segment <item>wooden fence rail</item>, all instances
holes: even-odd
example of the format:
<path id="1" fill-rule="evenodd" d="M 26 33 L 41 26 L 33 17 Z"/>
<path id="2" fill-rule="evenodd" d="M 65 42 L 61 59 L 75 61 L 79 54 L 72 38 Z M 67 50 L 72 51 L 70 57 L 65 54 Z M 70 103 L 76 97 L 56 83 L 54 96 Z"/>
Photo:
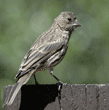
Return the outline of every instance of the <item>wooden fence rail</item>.
<path id="1" fill-rule="evenodd" d="M 61 94 L 61 98 L 62 110 L 109 110 L 109 85 L 107 84 L 87 84 L 89 85 L 81 84 L 71 84 L 73 85 L 68 84 L 62 86 Z M 58 92 L 57 91 L 57 85 L 53 84 L 54 85 L 26 85 L 22 86 L 21 91 L 20 90 L 14 102 L 11 106 L 6 106 L 5 105 L 4 110 L 60 110 L 57 96 Z M 6 95 L 7 97 L 10 91 L 12 86 L 6 86 L 4 89 L 4 101 L 6 97 Z"/>

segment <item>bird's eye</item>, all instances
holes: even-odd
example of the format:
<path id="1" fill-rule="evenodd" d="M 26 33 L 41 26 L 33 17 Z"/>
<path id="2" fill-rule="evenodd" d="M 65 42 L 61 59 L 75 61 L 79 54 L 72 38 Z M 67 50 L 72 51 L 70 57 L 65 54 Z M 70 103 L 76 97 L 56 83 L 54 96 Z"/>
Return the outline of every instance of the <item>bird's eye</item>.
<path id="1" fill-rule="evenodd" d="M 76 17 L 73 19 L 76 20 Z"/>
<path id="2" fill-rule="evenodd" d="M 71 21 L 71 18 L 68 18 L 69 21 Z"/>

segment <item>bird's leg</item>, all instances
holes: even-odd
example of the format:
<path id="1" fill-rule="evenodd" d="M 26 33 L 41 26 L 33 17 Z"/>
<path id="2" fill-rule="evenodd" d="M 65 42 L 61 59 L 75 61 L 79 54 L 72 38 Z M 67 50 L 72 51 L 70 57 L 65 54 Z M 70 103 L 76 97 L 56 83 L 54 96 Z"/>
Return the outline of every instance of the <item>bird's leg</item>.
<path id="1" fill-rule="evenodd" d="M 59 83 L 63 84 L 62 83 L 54 74 L 53 76 L 53 68 L 50 69 L 50 73 Z"/>
<path id="2" fill-rule="evenodd" d="M 62 84 L 63 84 L 57 77 L 53 75 L 53 68 L 50 69 L 50 74 L 59 82 L 57 83 L 56 83 L 58 87 L 58 99 L 60 107 L 60 110 L 62 110 L 61 105 L 61 94 Z"/>
<path id="3" fill-rule="evenodd" d="M 35 84 L 38 85 L 40 83 L 37 82 L 35 74 L 33 75 L 35 80 Z"/>

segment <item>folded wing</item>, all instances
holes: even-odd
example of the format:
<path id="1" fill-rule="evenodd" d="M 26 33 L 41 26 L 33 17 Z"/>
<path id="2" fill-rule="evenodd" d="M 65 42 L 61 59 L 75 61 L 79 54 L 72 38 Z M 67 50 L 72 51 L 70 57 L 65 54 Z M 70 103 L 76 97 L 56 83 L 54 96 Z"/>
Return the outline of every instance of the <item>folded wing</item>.
<path id="1" fill-rule="evenodd" d="M 17 75 L 16 74 L 16 78 L 19 78 L 33 69 L 37 68 L 38 66 L 40 67 L 41 62 L 45 61 L 49 58 L 54 54 L 55 54 L 56 51 L 63 47 L 64 43 L 64 41 L 56 40 L 58 41 L 55 41 L 45 44 L 42 45 L 37 48 L 35 48 L 31 47 L 31 48 L 25 56 L 22 62 Z"/>

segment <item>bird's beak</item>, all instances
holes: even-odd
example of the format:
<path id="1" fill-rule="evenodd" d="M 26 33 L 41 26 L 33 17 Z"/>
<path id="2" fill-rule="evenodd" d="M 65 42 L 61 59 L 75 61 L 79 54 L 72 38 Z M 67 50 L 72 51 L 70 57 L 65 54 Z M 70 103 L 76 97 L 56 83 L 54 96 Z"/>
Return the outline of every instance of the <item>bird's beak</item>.
<path id="1" fill-rule="evenodd" d="M 77 28 L 75 27 L 80 27 L 81 25 L 76 19 L 73 24 L 74 27 Z"/>

